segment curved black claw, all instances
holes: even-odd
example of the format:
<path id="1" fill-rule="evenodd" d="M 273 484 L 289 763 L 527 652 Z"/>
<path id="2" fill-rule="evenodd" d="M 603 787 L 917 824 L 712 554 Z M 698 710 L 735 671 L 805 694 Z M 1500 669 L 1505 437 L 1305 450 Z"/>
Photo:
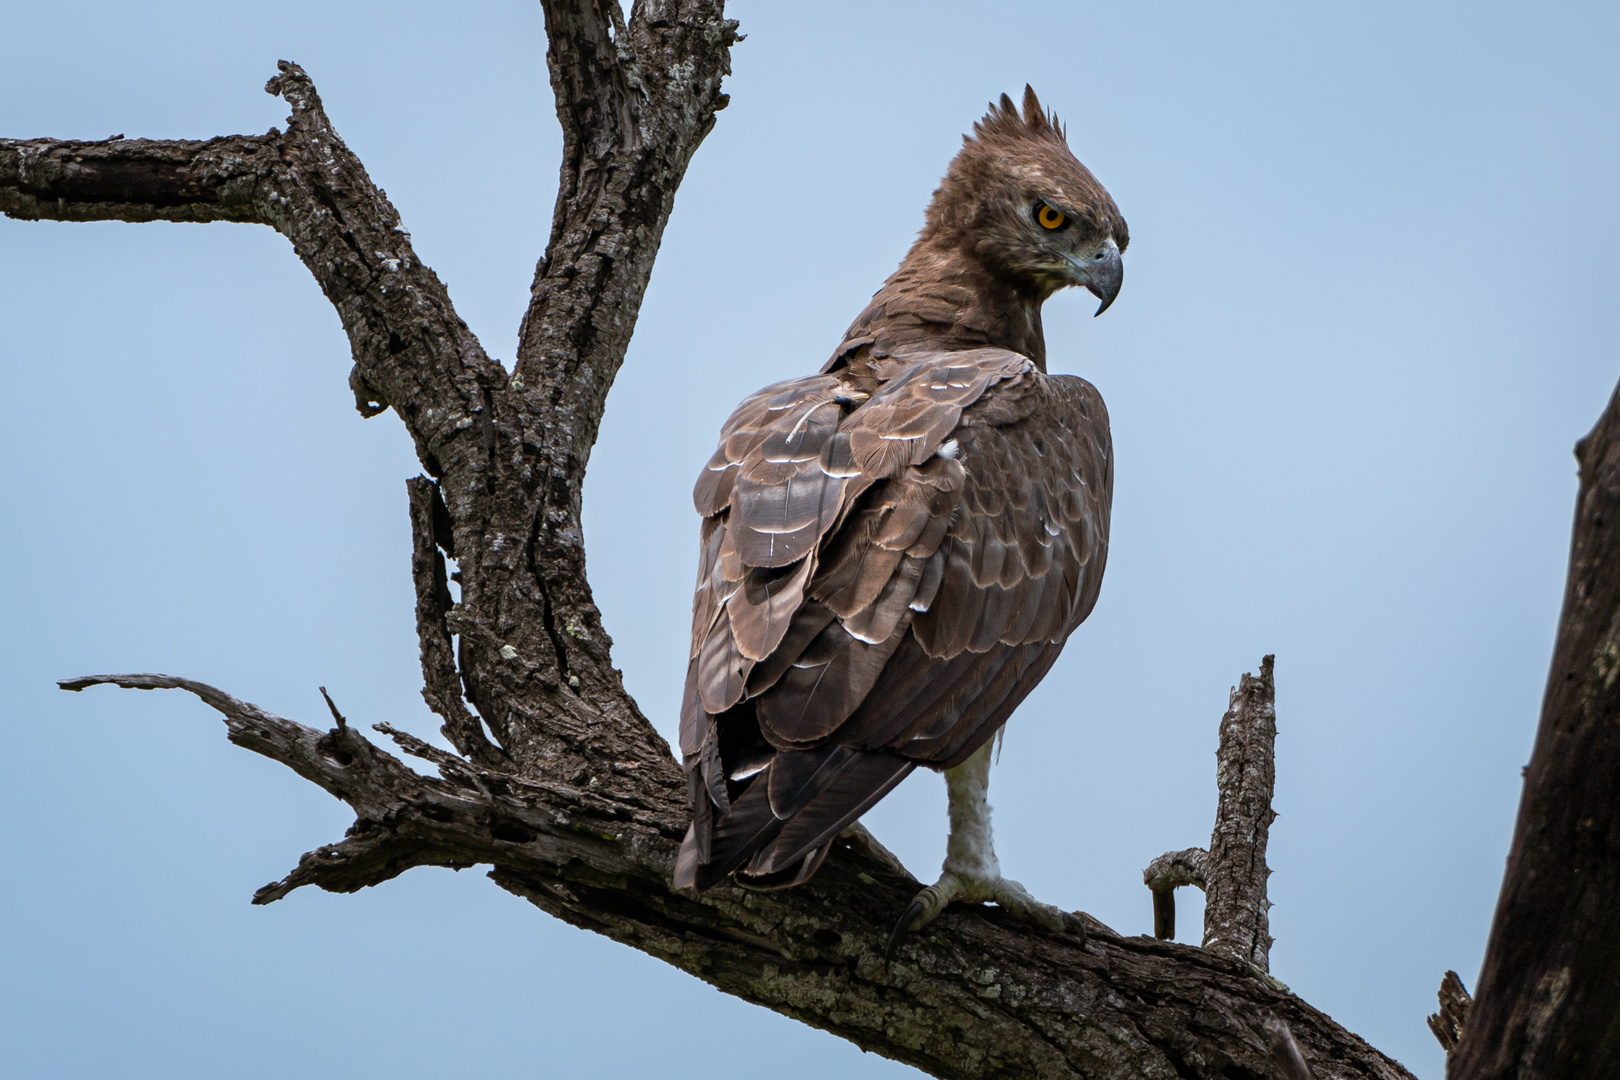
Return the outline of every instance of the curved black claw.
<path id="1" fill-rule="evenodd" d="M 898 943 L 910 929 L 913 923 L 924 911 L 924 905 L 922 899 L 916 899 L 910 904 L 894 927 L 889 937 L 885 950 L 884 958 L 886 963 L 892 960 L 893 953 Z M 1082 928 L 1081 933 L 1085 934 Z"/>

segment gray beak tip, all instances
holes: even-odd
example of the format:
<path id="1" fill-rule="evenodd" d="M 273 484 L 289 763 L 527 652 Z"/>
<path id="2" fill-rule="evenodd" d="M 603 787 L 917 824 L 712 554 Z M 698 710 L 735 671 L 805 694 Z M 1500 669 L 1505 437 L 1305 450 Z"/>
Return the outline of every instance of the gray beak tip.
<path id="1" fill-rule="evenodd" d="M 1099 316 L 1109 309 L 1119 294 L 1122 283 L 1122 274 L 1116 264 L 1115 272 L 1101 282 L 1086 285 L 1088 290 L 1102 301 L 1094 316 Z"/>
<path id="2" fill-rule="evenodd" d="M 1088 267 L 1086 289 L 1102 301 L 1094 316 L 1099 316 L 1109 308 L 1117 297 L 1121 289 L 1123 280 L 1123 264 L 1116 249 L 1106 262 L 1098 266 Z"/>

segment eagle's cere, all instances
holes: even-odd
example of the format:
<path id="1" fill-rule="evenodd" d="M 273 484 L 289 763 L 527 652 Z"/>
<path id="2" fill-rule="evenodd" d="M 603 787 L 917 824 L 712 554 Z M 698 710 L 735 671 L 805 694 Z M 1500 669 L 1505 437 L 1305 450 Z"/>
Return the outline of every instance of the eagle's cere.
<path id="1" fill-rule="evenodd" d="M 703 520 L 691 652 L 679 733 L 694 815 L 676 865 L 677 886 L 706 888 L 729 876 L 759 887 L 797 885 L 816 871 L 835 837 L 920 764 L 947 771 L 952 830 L 943 877 L 919 897 L 898 929 L 930 920 L 952 899 L 993 901 L 1056 929 L 1063 915 L 1000 876 L 990 838 L 986 791 L 991 738 L 1051 666 L 1097 598 L 1107 551 L 1112 474 L 1109 422 L 1098 392 L 1080 377 L 1046 375 L 1040 305 L 1060 287 L 1085 286 L 1108 308 L 1119 291 L 1128 230 L 1111 197 L 1069 150 L 1063 130 L 1026 87 L 1022 115 L 1006 95 L 973 127 L 928 207 L 924 228 L 902 264 L 853 323 L 820 375 L 781 382 L 747 398 L 731 416 L 693 494 Z"/>

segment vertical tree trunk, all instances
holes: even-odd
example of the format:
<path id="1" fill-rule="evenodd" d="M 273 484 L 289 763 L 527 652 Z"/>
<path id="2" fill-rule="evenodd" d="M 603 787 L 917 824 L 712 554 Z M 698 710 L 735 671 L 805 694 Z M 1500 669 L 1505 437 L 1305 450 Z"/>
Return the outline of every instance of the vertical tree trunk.
<path id="1" fill-rule="evenodd" d="M 1448 1080 L 1566 1080 L 1620 1077 L 1620 393 L 1618 389 L 1594 431 L 1576 447 L 1580 483 L 1565 604 L 1533 757 L 1528 767 L 1514 841 L 1473 1006 L 1448 1068 Z"/>

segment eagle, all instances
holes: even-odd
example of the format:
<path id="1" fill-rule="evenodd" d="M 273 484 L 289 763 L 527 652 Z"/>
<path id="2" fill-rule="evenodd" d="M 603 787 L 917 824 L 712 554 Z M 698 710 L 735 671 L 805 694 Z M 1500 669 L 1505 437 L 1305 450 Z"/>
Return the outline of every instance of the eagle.
<path id="1" fill-rule="evenodd" d="M 1083 286 L 1109 308 L 1120 289 L 1128 229 L 1111 196 L 1069 149 L 1065 129 L 1026 85 L 1022 113 L 1006 94 L 974 125 L 929 203 L 923 228 L 899 267 L 855 320 L 819 374 L 776 383 L 746 398 L 729 418 L 693 492 L 702 519 L 690 654 L 680 719 L 680 742 L 693 816 L 675 866 L 674 886 L 702 890 L 730 878 L 747 887 L 770 888 L 802 884 L 822 864 L 835 838 L 920 765 L 946 773 L 950 830 L 942 876 L 909 905 L 890 940 L 933 919 L 952 901 L 991 902 L 1053 931 L 1077 922 L 1001 875 L 992 843 L 987 792 L 992 738 L 1049 669 L 1098 598 L 1107 555 L 1113 467 L 1109 420 L 1099 392 L 1083 378 L 1046 373 L 1042 302 L 1064 286 Z"/>

